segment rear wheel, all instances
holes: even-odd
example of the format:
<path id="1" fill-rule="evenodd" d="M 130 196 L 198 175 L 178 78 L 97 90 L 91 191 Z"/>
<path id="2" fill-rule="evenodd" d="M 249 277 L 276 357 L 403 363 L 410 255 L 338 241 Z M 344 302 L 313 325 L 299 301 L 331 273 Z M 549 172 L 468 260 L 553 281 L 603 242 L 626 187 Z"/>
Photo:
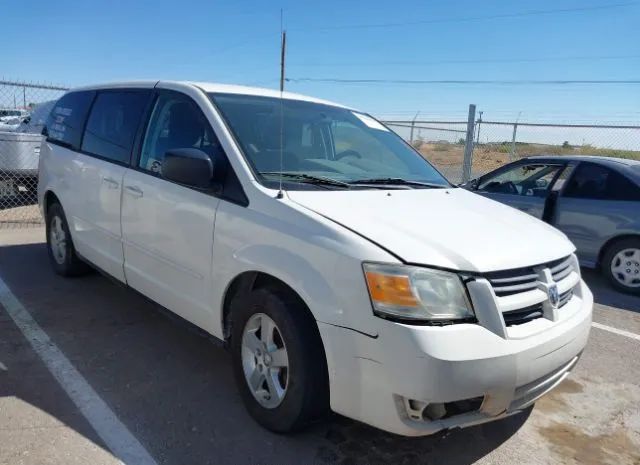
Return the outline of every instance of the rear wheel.
<path id="1" fill-rule="evenodd" d="M 640 239 L 634 238 L 629 238 L 618 241 L 611 245 L 606 251 L 603 257 L 602 264 L 603 272 L 615 287 L 625 292 L 636 294 L 640 294 Z"/>
<path id="2" fill-rule="evenodd" d="M 47 208 L 46 223 L 46 234 L 48 254 L 50 259 L 51 264 L 55 272 L 63 276 L 76 276 L 84 274 L 90 270 L 87 264 L 80 260 L 75 250 L 69 230 L 68 225 L 63 209 L 59 203 L 54 203 Z"/>
<path id="3" fill-rule="evenodd" d="M 264 288 L 251 291 L 247 295 L 235 297 L 231 305 L 232 321 L 230 348 L 232 353 L 234 372 L 244 404 L 253 418 L 264 427 L 275 432 L 290 432 L 301 428 L 319 417 L 328 410 L 328 387 L 326 361 L 320 338 L 314 321 L 301 301 L 286 290 L 278 288 Z"/>

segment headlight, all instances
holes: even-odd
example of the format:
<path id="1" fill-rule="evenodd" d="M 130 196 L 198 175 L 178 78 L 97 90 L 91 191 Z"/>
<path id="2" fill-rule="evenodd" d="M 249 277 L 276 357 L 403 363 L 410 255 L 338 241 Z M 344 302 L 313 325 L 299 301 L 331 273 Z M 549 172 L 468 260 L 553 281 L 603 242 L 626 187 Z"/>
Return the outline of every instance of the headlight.
<path id="1" fill-rule="evenodd" d="M 433 321 L 472 318 L 474 315 L 463 284 L 459 275 L 449 272 L 410 266 L 365 263 L 363 266 L 366 280 L 374 310 L 376 314 L 410 320 L 429 320 Z"/>

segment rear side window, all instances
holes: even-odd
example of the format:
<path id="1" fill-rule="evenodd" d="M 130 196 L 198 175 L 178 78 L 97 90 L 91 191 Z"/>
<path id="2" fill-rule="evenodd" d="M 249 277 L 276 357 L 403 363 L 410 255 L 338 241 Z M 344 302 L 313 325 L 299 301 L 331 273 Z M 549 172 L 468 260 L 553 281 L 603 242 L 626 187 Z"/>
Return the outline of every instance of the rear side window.
<path id="1" fill-rule="evenodd" d="M 623 175 L 613 170 L 606 167 L 591 163 L 581 163 L 573 176 L 570 180 L 564 194 L 567 197 L 600 200 L 633 201 L 640 201 L 640 187 L 628 179 Z"/>
<path id="2" fill-rule="evenodd" d="M 68 147 L 75 150 L 79 149 L 82 134 L 82 130 L 90 105 L 96 92 L 90 91 L 68 92 L 56 102 L 48 116 L 46 123 L 46 129 L 47 141 L 57 143 Z"/>
<path id="3" fill-rule="evenodd" d="M 149 92 L 133 91 L 108 91 L 106 92 L 99 92 L 92 107 L 87 123 L 82 142 L 82 151 L 112 161 L 120 163 L 128 163 L 137 129 L 149 96 Z"/>

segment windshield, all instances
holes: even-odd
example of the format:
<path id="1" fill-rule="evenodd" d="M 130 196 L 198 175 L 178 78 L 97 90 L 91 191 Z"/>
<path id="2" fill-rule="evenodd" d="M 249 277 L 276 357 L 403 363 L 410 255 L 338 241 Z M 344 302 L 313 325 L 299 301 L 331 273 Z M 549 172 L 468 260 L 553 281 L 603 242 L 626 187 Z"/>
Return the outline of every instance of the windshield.
<path id="1" fill-rule="evenodd" d="M 370 116 L 342 108 L 310 102 L 258 96 L 214 93 L 210 96 L 222 114 L 254 170 L 261 175 L 261 182 L 271 187 L 279 180 L 281 144 L 282 140 L 282 171 L 287 174 L 284 181 L 288 183 L 308 183 L 311 177 L 321 180 L 340 181 L 332 186 L 358 184 L 401 184 L 415 187 L 449 187 L 450 185 L 442 175 L 399 137 Z"/>

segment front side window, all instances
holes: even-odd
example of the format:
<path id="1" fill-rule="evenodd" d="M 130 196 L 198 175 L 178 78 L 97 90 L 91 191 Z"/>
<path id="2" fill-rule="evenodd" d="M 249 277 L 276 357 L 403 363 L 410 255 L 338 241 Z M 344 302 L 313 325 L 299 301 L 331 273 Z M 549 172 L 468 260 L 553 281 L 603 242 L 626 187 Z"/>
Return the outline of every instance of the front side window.
<path id="1" fill-rule="evenodd" d="M 211 156 L 214 161 L 222 150 L 216 137 L 203 114 L 196 104 L 188 98 L 179 94 L 167 93 L 159 96 L 155 103 L 147 129 L 142 148 L 139 163 L 141 169 L 155 173 L 160 174 L 162 169 L 162 165 L 166 152 L 172 149 L 189 148 L 200 149 Z"/>
<path id="2" fill-rule="evenodd" d="M 105 159 L 122 163 L 128 163 L 137 129 L 149 95 L 148 92 L 128 91 L 109 91 L 98 93 L 88 119 L 82 142 L 82 151 L 92 154 Z"/>
<path id="3" fill-rule="evenodd" d="M 478 186 L 478 190 L 490 193 L 497 193 L 517 195 L 543 197 L 547 195 L 554 179 L 563 166 L 559 165 L 535 164 L 525 164 L 515 166 L 500 173 L 494 176 L 489 176 L 482 178 Z"/>
<path id="4" fill-rule="evenodd" d="M 370 116 L 339 107 L 304 101 L 257 96 L 229 94 L 209 94 L 220 111 L 238 142 L 245 156 L 259 176 L 259 180 L 270 187 L 277 181 L 281 167 L 290 183 L 298 177 L 301 182 L 310 177 L 332 180 L 343 185 L 367 185 L 366 181 L 406 181 L 436 187 L 451 187 L 443 176 L 398 136 Z"/>
<path id="5" fill-rule="evenodd" d="M 636 185 L 623 175 L 609 168 L 592 163 L 584 162 L 579 165 L 574 174 L 568 183 L 564 195 L 567 197 L 598 200 L 640 201 L 640 187 Z"/>
<path id="6" fill-rule="evenodd" d="M 75 150 L 79 150 L 83 126 L 90 106 L 96 93 L 92 91 L 79 91 L 77 92 L 69 92 L 59 99 L 53 106 L 48 113 L 46 121 L 46 135 L 49 142 L 61 144 Z"/>

